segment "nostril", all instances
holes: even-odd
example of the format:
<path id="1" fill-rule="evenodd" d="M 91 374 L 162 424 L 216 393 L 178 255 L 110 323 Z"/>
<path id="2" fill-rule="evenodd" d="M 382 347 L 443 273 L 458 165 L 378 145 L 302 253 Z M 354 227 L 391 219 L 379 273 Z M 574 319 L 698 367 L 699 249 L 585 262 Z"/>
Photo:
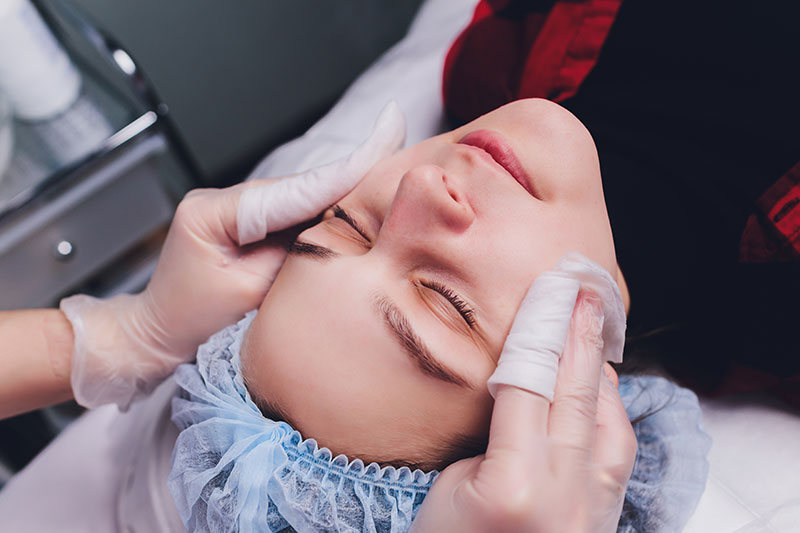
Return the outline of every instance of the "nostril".
<path id="1" fill-rule="evenodd" d="M 459 202 L 459 198 L 457 194 L 448 184 L 445 175 L 442 175 L 441 179 L 444 184 L 447 191 L 450 196 L 455 202 Z"/>

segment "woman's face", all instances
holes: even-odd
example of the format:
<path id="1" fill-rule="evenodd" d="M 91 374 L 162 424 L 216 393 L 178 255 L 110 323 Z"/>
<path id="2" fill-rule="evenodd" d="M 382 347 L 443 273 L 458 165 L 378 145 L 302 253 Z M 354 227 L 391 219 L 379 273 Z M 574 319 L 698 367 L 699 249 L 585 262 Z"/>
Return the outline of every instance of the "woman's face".
<path id="1" fill-rule="evenodd" d="M 355 189 L 324 215 L 324 220 L 302 233 L 270 290 L 247 336 L 243 359 L 249 389 L 303 434 L 338 453 L 380 462 L 408 461 L 431 467 L 447 456 L 466 437 L 486 436 L 492 403 L 486 386 L 522 298 L 533 280 L 569 250 L 578 251 L 617 275 L 614 247 L 603 195 L 596 149 L 588 132 L 578 120 L 558 105 L 538 99 L 513 102 L 457 129 L 419 143 L 378 163 Z M 518 166 L 499 153 L 509 149 L 516 155 Z"/>

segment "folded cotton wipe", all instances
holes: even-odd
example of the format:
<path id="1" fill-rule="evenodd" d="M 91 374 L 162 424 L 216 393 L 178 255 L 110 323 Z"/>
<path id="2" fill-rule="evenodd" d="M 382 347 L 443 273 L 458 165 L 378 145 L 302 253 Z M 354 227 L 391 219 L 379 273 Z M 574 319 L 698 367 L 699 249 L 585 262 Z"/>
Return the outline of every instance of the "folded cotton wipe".
<path id="1" fill-rule="evenodd" d="M 397 103 L 391 100 L 382 110 L 369 137 L 349 155 L 331 163 L 307 171 L 295 176 L 261 186 L 247 188 L 242 191 L 237 212 L 238 237 L 240 246 L 264 239 L 268 232 L 280 231 L 318 215 L 320 211 L 344 197 L 378 161 L 394 153 L 402 147 L 405 139 L 406 124 L 404 116 Z"/>
<path id="2" fill-rule="evenodd" d="M 595 294 L 602 300 L 604 317 L 602 337 L 604 342 L 602 357 L 603 361 L 621 363 L 625 337 L 626 319 L 622 297 L 616 282 L 605 268 L 576 252 L 568 252 L 561 258 L 552 271 L 545 272 L 536 278 L 522 302 L 500 356 L 497 368 L 488 381 L 489 390 L 494 398 L 499 384 L 512 385 L 543 396 L 552 402 L 555 388 L 559 360 L 564 348 L 572 315 L 579 291 L 583 289 Z"/>

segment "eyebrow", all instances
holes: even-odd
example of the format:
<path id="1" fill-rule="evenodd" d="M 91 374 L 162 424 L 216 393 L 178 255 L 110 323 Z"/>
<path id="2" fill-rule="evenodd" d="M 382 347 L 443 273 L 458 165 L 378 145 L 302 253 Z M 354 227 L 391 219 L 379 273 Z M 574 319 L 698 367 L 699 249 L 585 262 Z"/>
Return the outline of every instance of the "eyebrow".
<path id="1" fill-rule="evenodd" d="M 289 245 L 288 252 L 290 254 L 308 257 L 319 261 L 324 262 L 334 257 L 342 255 L 332 249 L 327 247 L 298 240 L 296 240 Z"/>
<path id="2" fill-rule="evenodd" d="M 434 357 L 424 342 L 414 331 L 408 319 L 394 302 L 384 295 L 377 295 L 375 299 L 375 306 L 383 317 L 385 322 L 401 345 L 407 353 L 424 373 L 439 380 L 466 388 L 475 389 L 473 385 L 461 375 L 449 368 Z"/>

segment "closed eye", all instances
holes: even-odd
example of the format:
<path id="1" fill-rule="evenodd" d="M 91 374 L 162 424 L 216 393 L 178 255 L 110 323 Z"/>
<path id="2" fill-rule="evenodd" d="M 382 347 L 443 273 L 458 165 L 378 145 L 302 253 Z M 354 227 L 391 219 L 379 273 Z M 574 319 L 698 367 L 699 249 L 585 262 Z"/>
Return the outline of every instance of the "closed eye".
<path id="1" fill-rule="evenodd" d="M 471 329 L 475 329 L 476 323 L 475 312 L 457 293 L 445 285 L 435 281 L 421 281 L 421 285 L 437 292 L 447 299 L 461 316 L 465 322 Z M 332 206 L 333 216 L 344 221 L 364 239 L 367 243 L 371 244 L 372 240 L 367 233 L 353 217 L 339 205 L 336 204 Z"/>
<path id="2" fill-rule="evenodd" d="M 361 227 L 357 221 L 353 218 L 342 208 L 337 204 L 332 207 L 333 211 L 334 217 L 338 218 L 344 221 L 349 225 L 362 237 L 369 243 L 372 242 L 365 230 Z"/>
<path id="3" fill-rule="evenodd" d="M 436 281 L 421 281 L 420 284 L 439 293 L 448 300 L 451 304 L 459 313 L 470 328 L 474 328 L 476 323 L 474 310 L 470 308 L 468 304 L 450 288 Z"/>

